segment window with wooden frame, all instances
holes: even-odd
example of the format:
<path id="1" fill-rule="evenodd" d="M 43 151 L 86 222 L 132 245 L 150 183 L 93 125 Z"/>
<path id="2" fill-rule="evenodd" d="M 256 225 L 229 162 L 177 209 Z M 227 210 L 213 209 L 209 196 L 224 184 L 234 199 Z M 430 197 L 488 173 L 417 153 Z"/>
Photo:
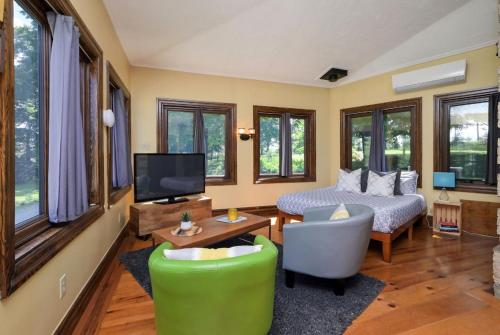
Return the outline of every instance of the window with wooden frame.
<path id="1" fill-rule="evenodd" d="M 206 184 L 210 186 L 221 185 L 232 185 L 237 184 L 237 178 L 236 161 L 237 157 L 236 144 L 236 104 L 222 103 L 158 99 L 158 114 L 157 151 L 161 153 L 206 153 Z"/>
<path id="2" fill-rule="evenodd" d="M 1 27 L 5 48 L 0 56 L 4 61 L 0 73 L 0 93 L 5 102 L 0 105 L 0 210 L 0 229 L 2 238 L 0 242 L 0 293 L 2 299 L 10 294 L 63 248 L 82 231 L 104 213 L 103 196 L 102 122 L 98 112 L 102 110 L 102 51 L 68 0 L 6 0 L 4 21 Z M 89 208 L 85 214 L 63 227 L 55 227 L 49 223 L 47 209 L 48 120 L 50 116 L 49 103 L 49 67 L 51 36 L 46 13 L 54 10 L 61 14 L 72 16 L 80 31 L 80 69 L 82 114 L 85 136 L 85 147 Z"/>
<path id="3" fill-rule="evenodd" d="M 131 98 L 130 93 L 114 68 L 109 61 L 107 64 L 107 108 L 114 111 L 115 109 L 113 105 L 113 95 L 116 90 L 121 89 L 125 98 L 124 104 L 127 111 L 128 137 L 130 140 L 131 136 Z M 114 187 L 112 181 L 113 176 L 112 167 L 113 163 L 112 156 L 113 140 L 111 130 L 111 128 L 108 128 L 108 193 L 108 205 L 113 205 L 126 195 L 131 189 L 131 185 L 120 187 Z M 130 141 L 127 149 L 131 156 Z"/>
<path id="4" fill-rule="evenodd" d="M 457 181 L 455 190 L 459 191 L 496 194 L 496 157 L 497 153 L 496 148 L 498 137 L 497 125 L 498 121 L 498 88 L 492 88 L 438 95 L 434 97 L 435 106 L 434 117 L 434 171 L 449 172 L 455 172 Z"/>
<path id="5" fill-rule="evenodd" d="M 341 110 L 341 122 L 340 126 L 341 140 L 341 148 L 340 167 L 349 169 L 368 168 L 369 164 L 372 130 L 372 118 L 375 112 L 383 113 L 383 122 L 379 123 L 384 135 L 384 163 L 386 171 L 405 170 L 416 170 L 419 175 L 418 186 L 421 187 L 422 154 L 421 143 L 421 98 L 410 99 L 344 109 Z"/>
<path id="6" fill-rule="evenodd" d="M 316 181 L 316 145 L 315 114 L 314 110 L 260 106 L 254 106 L 254 126 L 255 130 L 254 145 L 254 183 L 308 182 Z"/>

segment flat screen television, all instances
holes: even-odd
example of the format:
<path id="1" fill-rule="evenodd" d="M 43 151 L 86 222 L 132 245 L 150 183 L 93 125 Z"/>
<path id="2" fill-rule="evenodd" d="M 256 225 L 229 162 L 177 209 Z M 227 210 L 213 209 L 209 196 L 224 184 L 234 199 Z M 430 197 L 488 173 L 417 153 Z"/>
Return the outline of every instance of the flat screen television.
<path id="1" fill-rule="evenodd" d="M 188 200 L 184 198 L 178 199 L 177 197 L 201 193 L 205 192 L 205 154 L 140 154 L 138 153 L 134 155 L 134 194 L 135 202 L 141 202 L 161 200 L 165 201 L 157 201 L 154 203 L 174 203 Z"/>

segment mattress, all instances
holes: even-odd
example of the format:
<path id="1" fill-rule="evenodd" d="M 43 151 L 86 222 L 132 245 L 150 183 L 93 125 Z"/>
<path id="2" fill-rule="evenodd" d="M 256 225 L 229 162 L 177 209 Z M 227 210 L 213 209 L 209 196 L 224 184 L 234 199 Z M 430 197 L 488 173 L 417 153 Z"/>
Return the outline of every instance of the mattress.
<path id="1" fill-rule="evenodd" d="M 373 231 L 377 231 L 385 233 L 391 233 L 395 230 L 426 209 L 426 203 L 424 197 L 419 194 L 409 194 L 390 197 L 374 196 L 369 195 L 352 193 L 343 191 L 336 191 L 335 186 L 318 189 L 310 191 L 292 193 L 281 196 L 277 202 L 277 207 L 282 211 L 290 214 L 299 215 L 303 215 L 305 208 L 333 205 L 342 203 L 347 204 L 363 204 L 372 208 L 375 213 Z"/>

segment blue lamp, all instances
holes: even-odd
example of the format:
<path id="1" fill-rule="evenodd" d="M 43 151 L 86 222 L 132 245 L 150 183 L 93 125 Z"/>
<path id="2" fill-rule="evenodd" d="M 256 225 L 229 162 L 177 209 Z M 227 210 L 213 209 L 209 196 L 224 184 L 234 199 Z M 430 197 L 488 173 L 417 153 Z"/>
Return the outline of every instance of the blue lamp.
<path id="1" fill-rule="evenodd" d="M 449 201 L 449 197 L 446 190 L 448 188 L 455 188 L 456 186 L 456 176 L 455 172 L 434 172 L 433 175 L 433 184 L 434 188 L 442 188 L 442 190 L 439 196 L 439 200 L 445 201 Z"/>

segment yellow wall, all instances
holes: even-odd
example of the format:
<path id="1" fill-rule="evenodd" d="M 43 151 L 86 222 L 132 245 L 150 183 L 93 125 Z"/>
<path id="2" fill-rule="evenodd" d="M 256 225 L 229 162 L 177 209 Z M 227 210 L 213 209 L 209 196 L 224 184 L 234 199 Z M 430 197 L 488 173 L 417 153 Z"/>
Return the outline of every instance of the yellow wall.
<path id="1" fill-rule="evenodd" d="M 213 198 L 213 208 L 242 207 L 264 205 L 275 205 L 277 197 L 284 193 L 324 186 L 330 184 L 330 172 L 331 138 L 329 112 L 329 89 L 240 79 L 194 74 L 172 71 L 133 67 L 131 72 L 133 121 L 132 138 L 132 152 L 156 152 L 156 98 L 168 98 L 233 103 L 237 103 L 237 127 L 253 127 L 253 105 L 266 105 L 270 106 L 304 108 L 316 110 L 317 144 L 317 183 L 296 183 L 257 185 L 253 184 L 253 142 L 237 140 L 238 185 L 232 186 L 219 186 L 207 187 L 207 195 Z"/>
<path id="2" fill-rule="evenodd" d="M 428 204 L 437 199 L 439 191 L 433 190 L 432 183 L 433 161 L 433 96 L 439 94 L 497 86 L 497 68 L 500 62 L 496 56 L 496 49 L 494 45 L 473 51 L 425 63 L 376 76 L 334 88 L 330 91 L 330 110 L 332 114 L 331 125 L 333 132 L 331 151 L 332 158 L 331 169 L 331 180 L 336 180 L 340 164 L 340 137 L 339 133 L 340 117 L 340 109 L 416 97 L 422 97 L 423 147 L 423 153 L 422 190 L 426 197 Z M 392 88 L 391 76 L 396 73 L 404 72 L 451 61 L 467 58 L 467 73 L 466 82 L 401 94 L 396 94 Z M 451 200 L 468 199 L 498 202 L 499 198 L 494 195 L 486 195 L 474 193 L 454 192 L 449 192 Z"/>
<path id="3" fill-rule="evenodd" d="M 122 200 L 89 227 L 9 297 L 0 301 L 0 334 L 51 334 L 63 318 L 85 284 L 89 279 L 121 230 L 128 214 L 128 204 L 131 200 L 130 194 Z M 71 0 L 103 50 L 105 61 L 109 59 L 127 86 L 130 82 L 129 73 L 129 65 L 110 20 L 101 0 Z M 59 278 L 64 272 L 67 276 L 67 291 L 63 300 L 59 299 Z M 104 95 L 104 105 L 106 105 L 106 95 Z"/>

